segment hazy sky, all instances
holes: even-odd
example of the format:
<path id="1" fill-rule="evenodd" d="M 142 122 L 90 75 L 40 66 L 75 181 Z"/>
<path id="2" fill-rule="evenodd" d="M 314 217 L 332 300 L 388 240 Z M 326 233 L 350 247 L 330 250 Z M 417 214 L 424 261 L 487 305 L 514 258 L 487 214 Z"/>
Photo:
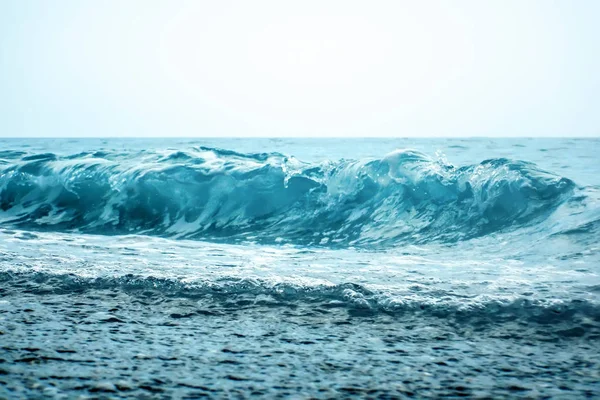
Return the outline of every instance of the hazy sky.
<path id="1" fill-rule="evenodd" d="M 397 1 L 310 1 L 254 1 L 0 0 L 0 136 L 505 136 L 600 136 L 600 0 Z"/>

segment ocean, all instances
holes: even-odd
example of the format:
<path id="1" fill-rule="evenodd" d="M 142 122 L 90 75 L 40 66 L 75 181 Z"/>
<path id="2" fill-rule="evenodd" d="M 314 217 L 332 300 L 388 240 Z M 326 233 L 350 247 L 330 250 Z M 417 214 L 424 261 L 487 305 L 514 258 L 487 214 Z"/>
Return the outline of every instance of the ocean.
<path id="1" fill-rule="evenodd" d="M 600 398 L 600 139 L 467 138 L 439 139 L 0 139 L 0 398 L 304 398 Z"/>

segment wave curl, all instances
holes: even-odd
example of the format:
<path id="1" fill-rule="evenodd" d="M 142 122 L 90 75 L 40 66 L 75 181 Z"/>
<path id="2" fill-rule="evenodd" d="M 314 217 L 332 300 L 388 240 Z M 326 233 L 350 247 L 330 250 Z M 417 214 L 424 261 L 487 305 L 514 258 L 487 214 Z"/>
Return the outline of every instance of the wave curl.
<path id="1" fill-rule="evenodd" d="M 319 244 L 336 246 L 391 245 L 399 243 L 454 242 L 531 224 L 541 221 L 569 197 L 575 186 L 571 180 L 543 171 L 531 163 L 500 158 L 487 160 L 478 164 L 456 167 L 411 150 L 398 150 L 380 159 L 344 160 L 311 164 L 277 153 L 245 154 L 220 149 L 199 147 L 184 151 L 120 153 L 114 152 L 86 152 L 68 156 L 2 151 L 0 163 L 0 223 L 10 226 L 50 230 L 71 230 L 100 234 L 133 233 L 192 239 L 239 241 L 250 240 L 265 243 Z"/>

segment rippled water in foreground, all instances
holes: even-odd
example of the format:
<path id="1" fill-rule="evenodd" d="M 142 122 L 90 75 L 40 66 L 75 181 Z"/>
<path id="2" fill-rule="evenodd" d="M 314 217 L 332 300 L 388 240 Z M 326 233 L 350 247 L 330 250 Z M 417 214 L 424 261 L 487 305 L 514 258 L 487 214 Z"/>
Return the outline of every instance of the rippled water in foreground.
<path id="1" fill-rule="evenodd" d="M 268 397 L 522 397 L 582 398 L 600 396 L 600 140 L 546 139 L 368 139 L 356 140 L 208 139 L 78 140 L 0 139 L 0 397 L 137 397 L 148 398 L 247 397 L 253 394 Z"/>

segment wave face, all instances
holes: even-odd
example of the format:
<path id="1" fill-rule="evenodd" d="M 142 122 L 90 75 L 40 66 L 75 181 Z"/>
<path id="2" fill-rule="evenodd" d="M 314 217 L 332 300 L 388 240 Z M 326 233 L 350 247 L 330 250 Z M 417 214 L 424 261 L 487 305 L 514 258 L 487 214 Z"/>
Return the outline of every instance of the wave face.
<path id="1" fill-rule="evenodd" d="M 66 156 L 5 151 L 0 153 L 0 223 L 11 226 L 47 230 L 71 230 L 100 234 L 120 234 L 133 233 L 177 238 L 272 243 L 315 244 L 335 246 L 390 245 L 401 243 L 454 242 L 534 224 L 543 220 L 571 195 L 576 185 L 570 180 L 541 170 L 531 163 L 500 158 L 483 161 L 479 164 L 457 167 L 410 150 L 393 152 L 380 159 L 345 160 L 311 164 L 277 153 L 245 154 L 213 148 L 197 147 L 187 151 L 87 152 Z"/>

